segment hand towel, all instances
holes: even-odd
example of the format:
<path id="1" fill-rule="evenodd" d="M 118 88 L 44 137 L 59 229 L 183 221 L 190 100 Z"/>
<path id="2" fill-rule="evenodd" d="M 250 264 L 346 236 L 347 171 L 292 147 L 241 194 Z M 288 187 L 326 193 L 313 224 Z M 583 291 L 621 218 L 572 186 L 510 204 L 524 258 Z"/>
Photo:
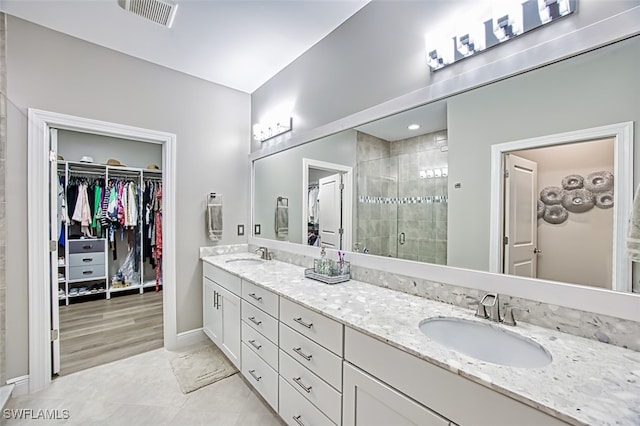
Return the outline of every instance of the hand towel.
<path id="1" fill-rule="evenodd" d="M 212 241 L 218 241 L 222 239 L 223 225 L 223 211 L 222 198 L 219 196 L 210 196 L 206 211 L 207 215 L 207 226 L 209 239 Z"/>
<path id="2" fill-rule="evenodd" d="M 640 262 L 640 184 L 636 190 L 634 198 L 627 236 L 627 241 L 626 243 L 629 256 L 631 261 Z"/>
<path id="3" fill-rule="evenodd" d="M 275 229 L 277 238 L 283 238 L 288 236 L 288 200 L 283 198 L 278 198 L 277 203 L 276 210 Z"/>

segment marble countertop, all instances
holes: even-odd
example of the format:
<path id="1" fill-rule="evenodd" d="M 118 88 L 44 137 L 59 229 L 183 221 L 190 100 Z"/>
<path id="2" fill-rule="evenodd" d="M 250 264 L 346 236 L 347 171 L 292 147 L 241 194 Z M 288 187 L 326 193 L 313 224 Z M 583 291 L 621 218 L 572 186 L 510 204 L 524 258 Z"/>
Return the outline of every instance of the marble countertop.
<path id="1" fill-rule="evenodd" d="M 275 260 L 249 265 L 226 260 L 241 258 L 259 258 L 251 252 L 202 257 L 204 261 L 334 319 L 346 325 L 427 361 L 572 424 L 579 425 L 640 425 L 640 353 L 626 349 L 520 322 L 516 327 L 493 324 L 532 339 L 546 348 L 553 357 L 553 362 L 546 367 L 532 369 L 500 366 L 473 358 L 446 348 L 424 336 L 417 325 L 426 318 L 444 316 L 485 322 L 474 317 L 473 312 L 462 308 L 353 280 L 331 286 L 304 277 L 304 268 Z"/>

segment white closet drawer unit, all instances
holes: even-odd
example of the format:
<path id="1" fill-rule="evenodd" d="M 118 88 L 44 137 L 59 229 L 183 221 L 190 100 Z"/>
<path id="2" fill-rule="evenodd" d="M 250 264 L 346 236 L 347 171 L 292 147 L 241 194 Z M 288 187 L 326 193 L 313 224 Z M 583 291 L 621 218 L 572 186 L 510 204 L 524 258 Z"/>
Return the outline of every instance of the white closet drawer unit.
<path id="1" fill-rule="evenodd" d="M 80 280 L 88 280 L 100 278 L 105 278 L 105 264 L 98 264 L 96 265 L 85 266 L 69 267 L 69 281 Z"/>
<path id="2" fill-rule="evenodd" d="M 206 262 L 203 262 L 203 275 L 238 296 L 241 296 L 241 280 L 240 278 Z"/>
<path id="3" fill-rule="evenodd" d="M 279 416 L 290 426 L 335 426 L 334 423 L 312 404 L 296 391 L 292 387 L 287 381 L 280 377 L 280 402 Z"/>
<path id="4" fill-rule="evenodd" d="M 334 389 L 319 377 L 301 365 L 287 354 L 281 350 L 280 353 L 280 375 L 295 389 L 302 395 L 311 402 L 335 423 L 339 424 L 341 420 L 342 406 L 342 394 Z"/>
<path id="5" fill-rule="evenodd" d="M 343 325 L 333 320 L 289 300 L 282 298 L 280 305 L 280 320 L 293 329 L 299 332 L 328 349 L 339 356 L 342 356 L 343 350 Z"/>
<path id="6" fill-rule="evenodd" d="M 68 240 L 70 254 L 78 253 L 99 252 L 104 252 L 105 248 L 105 239 L 80 239 L 76 240 Z"/>
<path id="7" fill-rule="evenodd" d="M 103 252 L 90 252 L 86 253 L 77 253 L 69 255 L 69 267 L 88 266 L 97 265 L 105 263 L 105 256 Z"/>
<path id="8" fill-rule="evenodd" d="M 242 373 L 250 384 L 256 389 L 275 411 L 278 411 L 278 373 L 274 370 L 264 361 L 258 356 L 244 343 L 242 343 Z"/>
<path id="9" fill-rule="evenodd" d="M 257 307 L 258 307 L 272 316 L 278 319 L 279 303 L 279 296 L 272 292 L 249 282 L 242 280 L 242 298 Z"/>
<path id="10" fill-rule="evenodd" d="M 242 300 L 242 320 L 247 324 L 276 344 L 278 343 L 278 320 L 272 317 L 263 311 L 257 308 L 244 300 Z"/>
<path id="11" fill-rule="evenodd" d="M 278 347 L 272 342 L 248 325 L 243 320 L 242 325 L 242 341 L 264 360 L 275 370 L 278 370 Z"/>
<path id="12" fill-rule="evenodd" d="M 314 372 L 336 389 L 340 391 L 342 388 L 342 359 L 326 349 L 285 325 L 280 322 L 280 348 L 303 366 Z"/>

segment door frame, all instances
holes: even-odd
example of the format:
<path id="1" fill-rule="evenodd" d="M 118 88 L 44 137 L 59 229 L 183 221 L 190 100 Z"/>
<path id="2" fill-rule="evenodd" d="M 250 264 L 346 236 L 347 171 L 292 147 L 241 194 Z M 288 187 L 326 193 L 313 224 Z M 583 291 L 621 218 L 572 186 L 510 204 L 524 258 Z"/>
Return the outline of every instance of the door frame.
<path id="1" fill-rule="evenodd" d="M 164 348 L 173 349 L 177 344 L 175 237 L 175 229 L 176 135 L 169 133 L 52 112 L 28 108 L 28 144 L 27 148 L 28 192 L 28 256 L 29 350 L 29 393 L 46 388 L 51 382 L 51 321 L 50 316 L 51 302 L 49 234 L 49 184 L 50 150 L 49 129 L 54 128 L 128 139 L 162 145 L 163 177 L 163 238 L 164 244 L 162 264 L 163 272 L 163 306 Z"/>
<path id="2" fill-rule="evenodd" d="M 491 175 L 490 232 L 490 272 L 502 273 L 504 211 L 503 213 L 504 193 L 503 184 L 504 154 L 513 151 L 608 138 L 614 138 L 614 201 L 613 212 L 614 220 L 612 258 L 612 290 L 627 292 L 632 290 L 632 273 L 631 262 L 626 252 L 626 238 L 628 227 L 628 220 L 633 201 L 633 122 L 624 122 L 615 124 L 555 134 L 492 145 L 491 150 Z"/>
<path id="3" fill-rule="evenodd" d="M 343 246 L 342 251 L 352 251 L 353 219 L 353 168 L 348 166 L 316 160 L 308 158 L 303 158 L 302 161 L 302 203 L 302 241 L 306 246 L 306 236 L 308 232 L 308 197 L 309 175 L 309 168 L 331 171 L 343 174 L 343 181 L 344 187 L 343 194 L 342 217 L 343 228 L 345 231 L 343 234 Z"/>

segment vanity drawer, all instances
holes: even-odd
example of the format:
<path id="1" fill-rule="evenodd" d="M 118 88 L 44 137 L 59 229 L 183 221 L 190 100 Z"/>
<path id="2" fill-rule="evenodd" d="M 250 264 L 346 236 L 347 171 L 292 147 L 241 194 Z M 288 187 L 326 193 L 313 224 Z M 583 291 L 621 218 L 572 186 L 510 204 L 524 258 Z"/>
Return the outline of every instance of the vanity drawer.
<path id="1" fill-rule="evenodd" d="M 70 254 L 77 253 L 87 253 L 104 252 L 105 248 L 105 239 L 79 239 L 77 240 L 68 240 Z"/>
<path id="2" fill-rule="evenodd" d="M 280 322 L 280 349 L 285 352 L 302 365 L 315 373 L 340 392 L 342 388 L 342 359 L 326 349 L 285 325 Z"/>
<path id="3" fill-rule="evenodd" d="M 72 267 L 85 266 L 89 266 L 101 264 L 105 264 L 105 256 L 104 252 L 89 252 L 87 253 L 75 253 L 69 255 L 69 266 Z"/>
<path id="4" fill-rule="evenodd" d="M 295 330 L 323 346 L 339 356 L 342 356 L 343 350 L 343 325 L 337 322 L 287 299 L 282 298 L 280 302 L 280 320 Z"/>
<path id="5" fill-rule="evenodd" d="M 292 387 L 287 381 L 280 377 L 280 402 L 279 416 L 290 426 L 310 425 L 319 426 L 335 426 L 333 422 L 327 417 L 317 408 L 296 391 Z"/>
<path id="6" fill-rule="evenodd" d="M 223 270 L 207 262 L 202 262 L 202 272 L 205 277 L 225 288 L 238 297 L 242 294 L 240 277 L 238 277 Z"/>
<path id="7" fill-rule="evenodd" d="M 250 384 L 256 389 L 275 411 L 278 411 L 278 373 L 274 370 L 263 360 L 257 355 L 244 343 L 242 343 L 242 373 Z"/>
<path id="8" fill-rule="evenodd" d="M 69 280 L 88 280 L 100 278 L 104 278 L 106 273 L 104 264 L 99 264 L 95 265 L 83 266 L 69 267 Z"/>
<path id="9" fill-rule="evenodd" d="M 242 281 L 242 298 L 257 307 L 258 307 L 272 316 L 277 319 L 279 312 L 279 296 L 272 292 L 247 281 Z"/>
<path id="10" fill-rule="evenodd" d="M 301 365 L 287 354 L 281 350 L 280 353 L 280 368 L 279 373 L 287 382 L 303 396 L 311 402 L 336 424 L 340 423 L 342 407 L 342 394 L 334 389 L 319 377 Z"/>
<path id="11" fill-rule="evenodd" d="M 242 341 L 264 360 L 275 370 L 278 370 L 278 347 L 264 336 L 242 321 Z"/>
<path id="12" fill-rule="evenodd" d="M 278 343 L 278 320 L 277 320 L 258 308 L 257 308 L 244 300 L 242 300 L 242 320 L 254 329 L 260 332 L 264 336 L 276 344 Z"/>

